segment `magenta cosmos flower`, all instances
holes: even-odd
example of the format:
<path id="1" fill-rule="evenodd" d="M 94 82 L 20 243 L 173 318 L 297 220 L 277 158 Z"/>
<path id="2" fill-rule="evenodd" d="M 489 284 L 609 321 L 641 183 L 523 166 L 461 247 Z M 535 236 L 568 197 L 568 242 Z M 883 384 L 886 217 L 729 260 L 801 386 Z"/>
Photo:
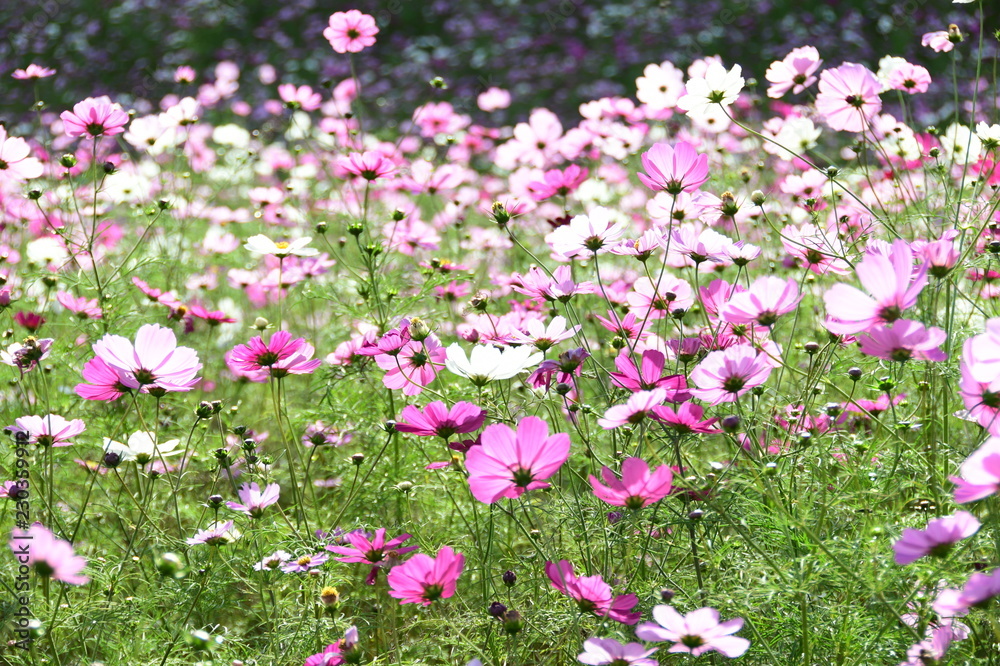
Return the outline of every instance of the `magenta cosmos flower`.
<path id="1" fill-rule="evenodd" d="M 344 539 L 350 546 L 329 545 L 325 547 L 328 551 L 341 555 L 336 561 L 348 563 L 366 563 L 371 565 L 371 569 L 365 580 L 366 584 L 375 585 L 378 569 L 385 567 L 392 566 L 398 563 L 401 556 L 417 549 L 417 546 L 399 546 L 412 537 L 408 533 L 386 540 L 386 532 L 385 528 L 378 528 L 373 536 L 361 531 L 354 531 L 344 535 Z"/>
<path id="2" fill-rule="evenodd" d="M 863 354 L 892 361 L 903 362 L 909 360 L 942 361 L 947 359 L 947 354 L 941 350 L 940 346 L 947 338 L 946 332 L 936 327 L 925 328 L 921 323 L 909 320 L 897 320 L 892 325 L 876 324 L 858 336 L 858 343 Z"/>
<path id="3" fill-rule="evenodd" d="M 844 284 L 836 284 L 823 295 L 829 317 L 824 325 L 831 332 L 837 335 L 854 334 L 868 329 L 877 323 L 891 323 L 901 318 L 903 312 L 916 304 L 919 295 L 926 283 L 928 266 L 924 263 L 914 272 L 913 267 L 913 251 L 905 241 L 896 239 L 891 248 L 891 258 L 880 254 L 868 254 L 858 265 L 856 270 L 859 280 L 871 296 L 854 287 Z"/>
<path id="4" fill-rule="evenodd" d="M 770 375 L 772 368 L 768 362 L 766 354 L 758 354 L 755 348 L 748 345 L 737 345 L 727 349 L 709 353 L 691 373 L 690 379 L 698 388 L 690 390 L 693 396 L 711 403 L 732 402 L 749 390 L 764 383 Z"/>
<path id="5" fill-rule="evenodd" d="M 578 662 L 592 666 L 657 666 L 658 662 L 655 658 L 650 658 L 657 650 L 657 648 L 648 649 L 640 643 L 629 643 L 625 645 L 614 639 L 595 638 L 588 638 L 583 645 L 584 652 L 577 656 Z"/>
<path id="6" fill-rule="evenodd" d="M 816 110 L 833 130 L 859 132 L 867 129 L 870 121 L 883 107 L 879 95 L 881 87 L 875 75 L 861 64 L 846 63 L 837 68 L 825 70 L 820 76 L 819 91 L 815 103 Z"/>
<path id="7" fill-rule="evenodd" d="M 960 476 L 952 476 L 948 479 L 957 486 L 955 490 L 955 503 L 962 504 L 985 498 L 1000 492 L 1000 437 L 991 437 L 962 463 L 959 470 Z"/>
<path id="8" fill-rule="evenodd" d="M 623 348 L 615 360 L 615 364 L 619 372 L 608 373 L 613 383 L 634 392 L 661 388 L 667 391 L 666 400 L 672 402 L 683 402 L 691 397 L 687 389 L 685 376 L 679 374 L 669 375 L 663 375 L 666 359 L 663 353 L 657 350 L 649 349 L 643 351 L 638 367 L 627 348 Z"/>
<path id="9" fill-rule="evenodd" d="M 611 588 L 600 575 L 576 577 L 573 566 L 568 560 L 562 560 L 557 564 L 546 561 L 545 570 L 554 588 L 576 601 L 580 610 L 613 620 L 624 624 L 635 625 L 642 615 L 638 612 L 631 612 L 638 602 L 636 595 L 632 594 L 613 596 Z"/>
<path id="10" fill-rule="evenodd" d="M 640 458 L 631 457 L 625 460 L 622 465 L 622 471 L 620 481 L 607 465 L 602 467 L 601 474 L 607 486 L 602 484 L 591 474 L 589 480 L 595 496 L 612 506 L 621 506 L 633 510 L 641 509 L 666 497 L 672 491 L 672 471 L 665 465 L 657 468 L 655 472 L 651 473 L 648 464 Z"/>
<path id="11" fill-rule="evenodd" d="M 957 617 L 966 615 L 973 608 L 983 607 L 992 599 L 1000 595 L 1000 567 L 989 573 L 973 573 L 961 590 L 950 588 L 941 591 L 932 606 L 933 610 L 942 617 Z"/>
<path id="12" fill-rule="evenodd" d="M 172 330 L 155 324 L 147 324 L 138 329 L 134 344 L 126 338 L 116 335 L 105 335 L 93 345 L 93 350 L 101 363 L 88 363 L 84 370 L 84 379 L 91 383 L 77 385 L 76 392 L 84 398 L 94 400 L 114 400 L 126 390 L 137 390 L 157 396 L 170 392 L 190 391 L 199 380 L 196 375 L 202 366 L 195 351 L 190 348 L 177 346 L 175 334 Z"/>
<path id="13" fill-rule="evenodd" d="M 322 361 L 318 359 L 312 360 L 313 348 L 302 338 L 293 339 L 288 331 L 277 331 L 271 337 L 266 343 L 261 336 L 254 337 L 246 344 L 237 345 L 233 349 L 229 360 L 233 367 L 244 372 L 251 373 L 267 370 L 274 377 L 282 377 L 288 374 L 309 374 L 321 365 Z"/>
<path id="14" fill-rule="evenodd" d="M 929 521 L 925 530 L 909 528 L 904 530 L 900 539 L 893 544 L 895 555 L 895 564 L 906 565 L 928 555 L 942 557 L 948 554 L 955 543 L 976 533 L 981 525 L 976 517 L 965 511 L 959 511 L 952 515 Z"/>
<path id="15" fill-rule="evenodd" d="M 35 415 L 21 417 L 15 420 L 15 424 L 6 428 L 10 433 L 22 433 L 27 436 L 28 442 L 40 446 L 63 447 L 71 445 L 71 439 L 85 431 L 85 423 L 79 419 L 68 420 L 59 415 L 50 414 L 43 417 Z"/>
<path id="16" fill-rule="evenodd" d="M 14 529 L 9 545 L 19 563 L 33 568 L 40 577 L 49 578 L 69 584 L 79 585 L 89 582 L 89 577 L 79 574 L 87 564 L 85 557 L 76 555 L 70 542 L 56 538 L 52 532 L 39 523 L 35 523 L 27 530 Z"/>
<path id="17" fill-rule="evenodd" d="M 64 130 L 70 137 L 85 136 L 92 138 L 103 136 L 110 136 L 122 133 L 129 119 L 127 114 L 118 104 L 114 104 L 106 97 L 99 98 L 88 98 L 74 105 L 73 110 L 61 112 L 60 117 L 64 124 Z"/>
<path id="18" fill-rule="evenodd" d="M 396 166 L 393 162 L 377 151 L 367 151 L 363 153 L 352 152 L 349 156 L 341 157 L 339 164 L 340 168 L 347 173 L 360 177 L 367 181 L 373 181 L 383 178 L 388 178 L 396 173 Z"/>
<path id="19" fill-rule="evenodd" d="M 665 191 L 675 196 L 684 191 L 693 192 L 699 189 L 700 185 L 708 180 L 708 155 L 699 154 L 691 144 L 681 141 L 674 146 L 661 142 L 655 144 L 641 156 L 641 161 L 646 173 L 639 172 L 637 176 L 641 182 L 652 190 Z"/>
<path id="20" fill-rule="evenodd" d="M 281 490 L 277 483 L 268 484 L 262 492 L 257 483 L 253 482 L 241 486 L 239 490 L 239 503 L 230 501 L 225 504 L 232 510 L 242 512 L 253 518 L 258 518 L 262 515 L 265 508 L 277 502 Z"/>
<path id="21" fill-rule="evenodd" d="M 570 446 L 569 436 L 563 432 L 548 436 L 548 424 L 543 420 L 534 416 L 521 419 L 516 432 L 504 424 L 494 424 L 486 428 L 481 435 L 482 446 L 473 447 L 467 454 L 466 465 L 469 475 L 470 490 L 476 499 L 491 505 L 503 497 L 517 498 L 526 491 L 550 486 L 544 480 L 551 477 L 568 458 Z"/>
<path id="22" fill-rule="evenodd" d="M 456 590 L 457 581 L 463 570 L 465 558 L 461 553 L 456 553 L 448 546 L 441 548 L 435 558 L 421 553 L 402 564 L 393 568 L 388 575 L 389 595 L 400 600 L 400 604 L 417 603 L 426 606 L 439 599 L 445 599 L 453 596 Z"/>
<path id="23" fill-rule="evenodd" d="M 442 401 L 435 401 L 428 404 L 422 412 L 418 407 L 410 405 L 403 409 L 400 417 L 406 421 L 396 422 L 396 431 L 424 436 L 437 436 L 447 439 L 456 434 L 468 433 L 481 428 L 487 412 L 472 403 L 461 401 L 456 403 L 449 410 Z"/>
<path id="24" fill-rule="evenodd" d="M 745 653 L 751 643 L 746 639 L 730 635 L 740 630 L 743 625 L 743 618 L 736 618 L 720 623 L 718 612 L 713 608 L 701 608 L 682 616 L 670 605 L 656 605 L 652 612 L 655 623 L 647 622 L 636 628 L 636 635 L 643 640 L 653 642 L 671 642 L 676 643 L 667 651 L 671 653 L 688 653 L 695 657 L 713 650 L 731 658 L 739 657 Z"/>
<path id="25" fill-rule="evenodd" d="M 329 25 L 323 32 L 323 36 L 329 41 L 334 51 L 338 53 L 355 53 L 375 44 L 375 36 L 379 31 L 374 18 L 355 9 L 344 12 L 337 12 L 329 17 Z"/>
<path id="26" fill-rule="evenodd" d="M 722 319 L 733 324 L 756 324 L 767 327 L 772 326 L 780 316 L 793 312 L 802 298 L 796 281 L 792 278 L 785 280 L 772 276 L 765 276 L 756 279 L 746 291 L 734 294 L 720 309 L 719 314 Z"/>

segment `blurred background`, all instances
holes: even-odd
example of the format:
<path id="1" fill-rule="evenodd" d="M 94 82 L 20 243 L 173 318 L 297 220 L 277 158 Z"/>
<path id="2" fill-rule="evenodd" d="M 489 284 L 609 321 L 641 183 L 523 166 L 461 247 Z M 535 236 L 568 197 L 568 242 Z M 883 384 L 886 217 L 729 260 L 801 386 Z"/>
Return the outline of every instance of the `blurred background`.
<path id="1" fill-rule="evenodd" d="M 33 62 L 58 69 L 57 76 L 39 81 L 39 94 L 50 110 L 59 111 L 88 96 L 102 94 L 140 110 L 169 92 L 193 94 L 198 84 L 211 79 L 215 63 L 230 59 L 242 69 L 236 98 L 255 106 L 276 96 L 276 84 L 286 82 L 316 87 L 333 84 L 351 75 L 347 57 L 334 53 L 321 34 L 331 13 L 356 8 L 374 16 L 381 30 L 377 44 L 355 57 L 367 104 L 375 104 L 387 123 L 409 116 L 413 107 L 433 97 L 450 100 L 457 109 L 479 118 L 474 96 L 493 84 L 512 91 L 513 105 L 493 122 L 523 119 L 533 107 L 546 106 L 575 123 L 580 103 L 609 95 L 635 96 L 635 80 L 647 63 L 669 60 L 684 69 L 697 57 L 718 54 L 729 64 L 741 63 L 745 77 L 762 80 L 769 63 L 798 46 L 814 44 L 830 67 L 853 60 L 876 70 L 878 58 L 891 53 L 928 67 L 937 82 L 950 77 L 954 58 L 963 87 L 972 83 L 979 30 L 977 4 L 954 4 L 949 0 L 643 0 L 589 2 L 585 0 L 358 0 L 350 3 L 309 0 L 29 0 L 4 0 L 0 5 L 0 74 L 6 82 L 0 101 L 0 119 L 15 120 L 29 111 L 35 95 L 31 84 L 10 79 L 10 72 Z M 1000 27 L 1000 1 L 986 0 L 983 78 L 993 82 L 998 43 L 993 32 Z M 953 22 L 968 35 L 966 44 L 947 55 L 920 46 L 922 33 L 946 29 Z M 954 110 L 951 84 L 931 87 L 937 94 L 919 99 L 921 118 L 929 122 Z M 185 89 L 173 82 L 173 70 L 180 65 L 191 65 L 202 79 Z M 260 83 L 259 68 L 268 63 L 276 69 L 277 82 Z M 445 78 L 450 90 L 432 92 L 426 82 L 436 75 Z"/>

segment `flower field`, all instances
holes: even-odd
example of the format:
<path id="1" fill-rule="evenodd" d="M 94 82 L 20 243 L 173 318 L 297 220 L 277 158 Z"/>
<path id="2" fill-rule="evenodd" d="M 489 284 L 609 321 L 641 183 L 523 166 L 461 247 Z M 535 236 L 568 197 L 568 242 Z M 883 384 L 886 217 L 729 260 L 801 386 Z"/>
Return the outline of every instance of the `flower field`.
<path id="1" fill-rule="evenodd" d="M 874 62 L 853 62 L 806 43 L 756 71 L 713 55 L 649 63 L 622 96 L 594 98 L 569 119 L 542 105 L 518 115 L 516 94 L 492 79 L 472 96 L 435 76 L 400 124 L 379 111 L 387 102 L 366 93 L 382 24 L 357 8 L 322 16 L 323 48 L 351 74 L 327 83 L 283 76 L 279 66 L 222 60 L 208 70 L 176 66 L 170 94 L 135 108 L 98 93 L 57 109 L 44 101 L 60 75 L 60 62 L 23 63 L 6 84 L 37 101 L 0 129 L 0 414 L 0 525 L 10 545 L 0 568 L 0 664 L 245 665 L 431 664 L 477 666 L 719 664 L 1000 665 L 1000 109 L 987 2 L 956 2 L 979 30 L 927 24 L 911 36 L 933 68 L 890 54 Z M 955 99 L 929 126 L 923 96 Z M 239 91 L 251 77 L 270 97 L 252 104 Z"/>

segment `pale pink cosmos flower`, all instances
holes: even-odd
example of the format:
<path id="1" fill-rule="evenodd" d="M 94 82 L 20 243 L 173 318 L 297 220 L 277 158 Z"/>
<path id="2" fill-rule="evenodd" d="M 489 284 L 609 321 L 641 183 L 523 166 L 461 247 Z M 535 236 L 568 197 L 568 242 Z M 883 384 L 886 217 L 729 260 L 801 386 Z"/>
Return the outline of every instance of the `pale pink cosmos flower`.
<path id="1" fill-rule="evenodd" d="M 599 206 L 587 214 L 576 215 L 571 219 L 569 224 L 558 228 L 546 236 L 545 240 L 556 253 L 568 257 L 588 257 L 608 251 L 610 245 L 622 236 L 626 228 L 624 223 L 616 222 L 610 210 Z"/>
<path id="2" fill-rule="evenodd" d="M 407 561 L 391 570 L 388 575 L 389 595 L 400 600 L 400 604 L 415 603 L 428 606 L 435 601 L 453 596 L 457 587 L 457 581 L 463 571 L 465 559 L 463 554 L 454 552 L 450 547 L 445 546 L 440 549 L 434 558 L 422 553 L 415 555 Z"/>
<path id="3" fill-rule="evenodd" d="M 929 521 L 925 530 L 908 528 L 903 531 L 901 538 L 894 543 L 895 561 L 896 565 L 906 565 L 926 556 L 942 557 L 948 554 L 956 542 L 976 534 L 981 525 L 975 516 L 965 511 L 958 511 L 952 515 Z"/>
<path id="4" fill-rule="evenodd" d="M 21 80 L 44 78 L 50 77 L 55 74 L 57 70 L 50 68 L 41 66 L 34 64 L 29 64 L 25 69 L 17 69 L 13 72 L 12 77 Z"/>
<path id="5" fill-rule="evenodd" d="M 819 91 L 815 103 L 816 110 L 832 129 L 853 132 L 865 131 L 873 117 L 881 110 L 882 104 L 879 94 L 882 87 L 874 74 L 861 64 L 846 63 L 837 68 L 825 70 L 820 76 Z"/>
<path id="6" fill-rule="evenodd" d="M 601 474 L 606 485 L 602 484 L 595 476 L 589 475 L 588 479 L 595 496 L 610 505 L 625 507 L 632 510 L 644 508 L 664 498 L 671 492 L 673 475 L 671 469 L 663 464 L 651 473 L 648 465 L 643 459 L 632 457 L 625 460 L 622 464 L 621 479 L 619 480 L 608 466 L 602 466 Z"/>
<path id="7" fill-rule="evenodd" d="M 363 153 L 353 152 L 339 160 L 339 167 L 345 172 L 360 177 L 369 182 L 394 176 L 397 170 L 396 165 L 381 153 L 377 151 L 367 151 Z"/>
<path id="8" fill-rule="evenodd" d="M 916 304 L 919 295 L 927 281 L 927 264 L 921 265 L 917 270 L 913 271 L 913 253 L 907 241 L 899 239 L 894 242 L 891 249 L 891 257 L 873 253 L 867 255 L 858 265 L 856 271 L 862 284 L 871 296 L 854 287 L 844 284 L 836 284 L 823 295 L 829 317 L 824 325 L 831 332 L 838 335 L 854 334 L 868 329 L 877 323 L 891 323 L 901 318 L 903 312 Z"/>
<path id="9" fill-rule="evenodd" d="M 116 335 L 106 335 L 92 345 L 96 356 L 118 374 L 117 384 L 127 388 L 155 395 L 162 395 L 167 392 L 190 391 L 199 380 L 197 374 L 201 367 L 196 350 L 178 346 L 174 332 L 167 328 L 154 324 L 145 324 L 137 331 L 134 344 L 126 338 Z M 77 385 L 77 393 L 83 396 L 92 395 L 92 390 L 83 388 L 87 385 Z M 95 364 L 91 370 L 104 379 L 106 369 Z"/>
<path id="10" fill-rule="evenodd" d="M 88 98 L 74 105 L 73 110 L 61 112 L 60 117 L 64 124 L 64 130 L 69 137 L 85 136 L 96 138 L 102 136 L 110 136 L 122 133 L 129 119 L 128 114 L 121 109 L 120 105 L 111 103 L 110 99 L 106 97 Z"/>
<path id="11" fill-rule="evenodd" d="M 19 562 L 33 568 L 36 574 L 42 578 L 55 580 L 74 585 L 82 585 L 89 581 L 88 577 L 80 573 L 88 563 L 85 558 L 75 554 L 72 543 L 57 538 L 51 531 L 39 523 L 34 523 L 26 530 L 14 529 L 9 546 Z"/>
<path id="12" fill-rule="evenodd" d="M 737 345 L 724 350 L 710 352 L 691 372 L 690 379 L 698 388 L 690 390 L 693 396 L 709 402 L 714 405 L 723 402 L 733 402 L 749 390 L 764 383 L 770 375 L 772 368 L 765 354 L 758 354 L 757 350 L 748 345 Z"/>
<path id="13" fill-rule="evenodd" d="M 300 109 L 304 111 L 313 111 L 321 107 L 322 101 L 322 95 L 314 90 L 309 86 L 304 86 L 298 87 L 291 83 L 286 83 L 278 86 L 277 88 L 280 99 L 293 109 Z"/>
<path id="14" fill-rule="evenodd" d="M 195 545 L 202 544 L 216 546 L 234 542 L 239 537 L 239 532 L 234 529 L 234 521 L 230 520 L 223 522 L 215 521 L 207 528 L 203 530 L 199 530 L 194 537 L 189 538 L 185 541 L 189 545 Z"/>
<path id="15" fill-rule="evenodd" d="M 73 443 L 70 439 L 86 431 L 84 422 L 79 419 L 68 420 L 58 414 L 49 414 L 43 417 L 36 415 L 19 417 L 15 421 L 15 425 L 9 426 L 5 430 L 16 434 L 21 433 L 27 436 L 27 442 L 41 446 L 62 447 L 69 446 Z"/>
<path id="16" fill-rule="evenodd" d="M 605 639 L 593 637 L 586 640 L 583 645 L 584 652 L 577 656 L 577 660 L 581 663 L 593 666 L 656 666 L 659 662 L 654 658 L 649 658 L 657 651 L 657 647 L 648 649 L 640 643 L 631 642 L 625 645 L 614 639 Z"/>
<path id="17" fill-rule="evenodd" d="M 375 36 L 379 31 L 374 18 L 355 9 L 344 12 L 336 12 L 329 17 L 329 26 L 323 30 L 323 35 L 330 43 L 334 51 L 338 53 L 356 53 L 376 43 Z"/>
<path id="18" fill-rule="evenodd" d="M 230 501 L 225 504 L 229 509 L 243 513 L 253 518 L 259 518 L 263 513 L 264 509 L 278 501 L 280 489 L 277 483 L 268 484 L 262 492 L 256 482 L 241 485 L 238 493 L 241 502 Z"/>
<path id="19" fill-rule="evenodd" d="M 471 403 L 462 401 L 455 403 L 450 409 L 441 401 L 434 401 L 426 405 L 423 411 L 413 405 L 406 406 L 402 411 L 401 418 L 395 425 L 396 431 L 424 436 L 437 436 L 448 440 L 452 435 L 472 432 L 482 427 L 487 411 Z"/>
<path id="20" fill-rule="evenodd" d="M 317 553 L 313 554 L 306 554 L 294 559 L 290 559 L 281 565 L 281 570 L 285 573 L 306 573 L 323 565 L 329 559 L 329 555 L 325 553 Z"/>
<path id="21" fill-rule="evenodd" d="M 631 612 L 638 603 L 638 596 L 631 594 L 614 596 L 610 587 L 600 575 L 576 577 L 572 563 L 566 560 L 560 560 L 557 564 L 550 561 L 545 563 L 545 571 L 554 588 L 577 602 L 578 608 L 584 612 L 589 612 L 628 625 L 634 625 L 641 618 L 641 612 Z"/>
<path id="22" fill-rule="evenodd" d="M 56 299 L 62 306 L 82 319 L 100 319 L 103 315 L 102 309 L 99 307 L 97 298 L 89 299 L 85 297 L 76 297 L 65 291 L 61 290 L 56 293 Z"/>
<path id="23" fill-rule="evenodd" d="M 699 405 L 689 402 L 684 402 L 675 408 L 670 406 L 660 406 L 654 407 L 652 417 L 677 432 L 683 434 L 697 433 L 706 434 L 714 434 L 720 431 L 713 426 L 719 418 L 712 418 L 704 420 L 704 408 Z"/>
<path id="24" fill-rule="evenodd" d="M 636 628 L 636 635 L 643 640 L 653 642 L 671 642 L 675 644 L 667 651 L 673 653 L 687 653 L 696 657 L 710 651 L 717 651 L 726 657 L 733 658 L 743 655 L 751 645 L 749 640 L 732 635 L 743 627 L 743 618 L 736 618 L 720 623 L 719 611 L 709 607 L 697 609 L 683 616 L 669 605 L 656 605 L 652 612 L 655 623 L 651 622 L 644 623 Z"/>
<path id="25" fill-rule="evenodd" d="M 719 314 L 723 320 L 736 324 L 749 324 L 754 323 L 766 327 L 772 326 L 780 316 L 794 312 L 802 298 L 796 280 L 792 278 L 785 280 L 772 276 L 763 276 L 755 280 L 750 286 L 748 291 L 734 294 L 721 308 Z"/>
<path id="26" fill-rule="evenodd" d="M 782 61 L 774 61 L 768 69 L 765 76 L 770 85 L 767 91 L 768 97 L 776 99 L 783 97 L 790 89 L 795 94 L 800 93 L 817 81 L 815 73 L 823 62 L 820 58 L 818 50 L 812 46 L 805 46 L 793 49 Z"/>
<path id="27" fill-rule="evenodd" d="M 481 445 L 472 448 L 467 454 L 465 463 L 469 474 L 468 482 L 473 496 L 481 502 L 492 504 L 505 497 L 515 499 L 527 491 L 550 486 L 543 481 L 553 476 L 568 458 L 570 447 L 570 437 L 564 433 L 548 434 L 548 424 L 540 418 L 532 416 L 522 419 L 518 424 L 516 432 L 505 424 L 494 424 L 487 427 L 481 435 Z"/>
<path id="28" fill-rule="evenodd" d="M 640 157 L 645 173 L 639 172 L 637 175 L 640 181 L 649 188 L 656 191 L 663 190 L 675 196 L 683 192 L 695 193 L 708 179 L 708 155 L 698 153 L 694 146 L 684 141 L 680 141 L 675 146 L 662 142 L 656 143 Z"/>
<path id="29" fill-rule="evenodd" d="M 923 93 L 927 91 L 932 81 L 929 73 L 927 69 L 921 66 L 912 64 L 907 62 L 894 69 L 890 74 L 887 81 L 888 88 L 892 90 L 897 90 L 911 94 Z"/>
<path id="30" fill-rule="evenodd" d="M 572 338 L 580 330 L 581 326 L 577 325 L 567 328 L 566 318 L 560 315 L 553 318 L 551 322 L 547 325 L 539 319 L 529 319 L 523 325 L 521 330 L 515 330 L 512 334 L 512 342 L 517 344 L 532 345 L 540 351 L 546 351 L 561 342 Z"/>
<path id="31" fill-rule="evenodd" d="M 21 138 L 8 136 L 5 128 L 0 126 L 0 179 L 8 178 L 17 181 L 21 181 L 38 177 L 42 175 L 44 170 L 41 161 L 31 155 L 31 149 L 27 142 Z"/>
<path id="32" fill-rule="evenodd" d="M 955 490 L 955 503 L 964 504 L 991 496 L 1000 492 L 1000 437 L 991 437 L 972 454 L 960 465 L 959 476 L 950 476 L 949 480 L 957 486 Z"/>
<path id="33" fill-rule="evenodd" d="M 628 424 L 636 425 L 653 414 L 654 407 L 660 405 L 666 400 L 667 394 L 666 389 L 658 388 L 648 391 L 639 391 L 632 394 L 625 404 L 612 406 L 605 413 L 603 417 L 598 419 L 598 424 L 604 429 L 613 429 Z"/>
<path id="34" fill-rule="evenodd" d="M 585 181 L 589 174 L 588 169 L 573 165 L 569 165 L 565 170 L 553 169 L 545 172 L 542 181 L 533 181 L 527 184 L 527 188 L 534 200 L 540 202 L 555 196 L 566 197 L 574 191 Z"/>
<path id="35" fill-rule="evenodd" d="M 907 661 L 901 663 L 897 666 L 927 666 L 927 664 L 937 664 L 944 663 L 945 656 L 953 640 L 961 640 L 968 636 L 966 632 L 952 624 L 941 624 L 940 626 L 927 626 L 927 638 L 911 646 L 907 652 Z"/>
<path id="36" fill-rule="evenodd" d="M 694 295 L 690 285 L 687 281 L 668 274 L 662 276 L 657 285 L 648 277 L 642 277 L 632 285 L 632 290 L 627 293 L 626 298 L 630 312 L 639 318 L 659 319 L 674 313 L 690 309 L 694 302 Z"/>
<path id="37" fill-rule="evenodd" d="M 857 340 L 863 354 L 892 361 L 903 362 L 909 360 L 942 361 L 947 359 L 947 354 L 940 349 L 947 337 L 946 332 L 936 327 L 925 328 L 921 323 L 909 320 L 897 320 L 892 325 L 880 324 L 873 325 L 866 331 L 858 335 Z"/>
<path id="38" fill-rule="evenodd" d="M 494 86 L 479 94 L 477 98 L 477 105 L 482 111 L 489 112 L 509 107 L 511 100 L 510 92 Z"/>
<path id="39" fill-rule="evenodd" d="M 382 369 L 387 371 L 383 378 L 383 384 L 389 389 L 401 389 L 404 395 L 411 396 L 420 394 L 437 376 L 445 364 L 447 353 L 435 336 L 431 335 L 421 342 L 410 340 L 393 354 L 380 354 L 375 356 L 375 362 Z"/>
<path id="40" fill-rule="evenodd" d="M 949 31 L 934 31 L 923 34 L 921 40 L 921 45 L 930 48 L 936 52 L 949 52 L 953 49 L 956 42 L 961 41 L 961 37 L 953 41 Z"/>
<path id="41" fill-rule="evenodd" d="M 189 66 L 178 66 L 174 73 L 174 81 L 177 83 L 191 83 L 195 81 L 197 75 L 194 69 Z"/>
<path id="42" fill-rule="evenodd" d="M 532 267 L 527 274 L 523 275 L 516 273 L 511 274 L 510 286 L 516 292 L 548 301 L 568 302 L 573 296 L 596 293 L 597 289 L 592 282 L 577 282 L 573 279 L 571 266 L 563 265 L 558 267 L 553 271 L 551 276 L 537 267 Z"/>

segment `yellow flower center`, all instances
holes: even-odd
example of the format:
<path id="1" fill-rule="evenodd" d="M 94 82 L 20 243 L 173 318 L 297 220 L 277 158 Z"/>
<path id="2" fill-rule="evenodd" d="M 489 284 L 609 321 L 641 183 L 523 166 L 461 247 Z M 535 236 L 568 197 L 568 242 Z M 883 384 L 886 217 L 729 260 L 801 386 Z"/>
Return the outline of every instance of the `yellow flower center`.
<path id="1" fill-rule="evenodd" d="M 283 250 L 288 248 L 289 247 L 289 243 L 284 241 L 281 241 L 274 244 L 279 249 Z"/>
<path id="2" fill-rule="evenodd" d="M 303 556 L 298 559 L 297 562 L 300 566 L 306 566 L 310 564 L 311 562 L 311 557 L 309 556 Z"/>

